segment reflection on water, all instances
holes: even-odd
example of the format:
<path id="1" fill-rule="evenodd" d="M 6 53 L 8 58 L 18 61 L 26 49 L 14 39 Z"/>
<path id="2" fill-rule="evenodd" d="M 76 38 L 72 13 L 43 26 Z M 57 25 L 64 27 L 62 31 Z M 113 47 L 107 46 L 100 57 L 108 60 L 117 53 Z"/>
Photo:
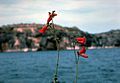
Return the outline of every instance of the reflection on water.
<path id="1" fill-rule="evenodd" d="M 0 83 L 50 83 L 52 79 L 54 72 L 56 60 L 57 55 L 56 57 L 57 52 L 55 51 L 46 51 L 42 52 L 37 52 L 19 53 L 0 53 Z M 89 56 L 89 58 L 88 59 L 80 58 L 79 71 L 79 78 L 78 83 L 120 83 L 120 78 L 119 80 L 120 74 L 120 57 L 119 52 L 120 54 L 120 49 L 118 48 L 114 48 L 116 49 L 102 49 L 92 50 L 88 50 L 87 53 Z M 61 54 L 60 57 L 59 76 L 59 80 L 62 82 L 60 83 L 73 83 L 73 82 L 75 75 L 75 64 L 73 51 L 61 51 L 60 54 Z"/>

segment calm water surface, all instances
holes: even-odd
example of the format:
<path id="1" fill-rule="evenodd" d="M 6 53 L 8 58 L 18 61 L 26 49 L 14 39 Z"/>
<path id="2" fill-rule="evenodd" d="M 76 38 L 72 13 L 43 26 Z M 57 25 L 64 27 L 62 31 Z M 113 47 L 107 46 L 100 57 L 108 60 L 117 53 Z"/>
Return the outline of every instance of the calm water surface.
<path id="1" fill-rule="evenodd" d="M 51 83 L 51 79 L 52 80 L 55 68 L 56 59 L 57 55 L 56 57 L 57 52 L 55 51 L 44 51 L 40 52 L 35 52 L 21 53 L 23 52 L 15 53 L 0 53 L 0 83 Z M 120 48 L 116 48 L 112 49 L 101 49 L 91 50 L 87 50 L 87 55 L 88 53 L 89 57 L 88 59 L 80 58 L 79 70 L 79 74 L 78 83 L 120 83 Z M 62 51 L 60 52 L 60 56 L 59 75 L 59 79 L 61 82 L 62 83 L 73 83 L 73 82 L 75 75 L 75 64 L 73 51 Z"/>

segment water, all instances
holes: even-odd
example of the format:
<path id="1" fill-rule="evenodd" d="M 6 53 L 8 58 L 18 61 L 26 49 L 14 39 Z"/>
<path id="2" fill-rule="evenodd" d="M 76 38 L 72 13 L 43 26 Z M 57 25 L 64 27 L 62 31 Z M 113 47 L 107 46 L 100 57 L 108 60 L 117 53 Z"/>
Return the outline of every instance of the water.
<path id="1" fill-rule="evenodd" d="M 43 52 L 38 52 L 18 53 L 0 53 L 0 83 L 50 83 L 53 77 L 54 72 L 55 68 L 56 60 L 57 55 L 56 57 L 57 52 L 55 51 L 41 51 Z M 79 74 L 78 83 L 120 83 L 120 48 L 116 48 L 112 49 L 101 49 L 91 50 L 87 50 L 87 55 L 88 53 L 89 57 L 88 59 L 80 58 L 79 70 Z M 59 75 L 59 79 L 61 82 L 62 83 L 73 83 L 73 81 L 75 78 L 75 63 L 74 58 L 73 51 L 62 51 L 60 52 L 60 56 Z"/>

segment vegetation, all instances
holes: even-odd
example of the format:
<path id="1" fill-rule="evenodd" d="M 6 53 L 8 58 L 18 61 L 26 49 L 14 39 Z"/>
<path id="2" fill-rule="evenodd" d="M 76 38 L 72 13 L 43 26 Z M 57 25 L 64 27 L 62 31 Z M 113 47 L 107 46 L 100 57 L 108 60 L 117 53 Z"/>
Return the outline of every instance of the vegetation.
<path id="1" fill-rule="evenodd" d="M 5 25 L 0 27 L 0 51 L 2 52 L 8 50 L 13 50 L 17 49 L 21 50 L 25 48 L 28 48 L 30 50 L 34 48 L 34 49 L 41 50 L 56 50 L 57 48 L 55 44 L 54 35 L 53 33 L 48 30 L 46 33 L 46 34 L 43 35 L 37 31 L 41 28 L 42 28 L 43 25 L 41 24 L 24 24 L 23 23 L 19 24 Z M 57 25 L 55 25 L 56 33 L 60 40 L 60 49 L 66 49 L 66 47 L 70 47 L 70 38 L 73 38 L 81 36 L 85 36 L 87 38 L 86 45 L 86 46 L 91 47 L 91 46 L 100 47 L 110 46 L 115 47 L 119 47 L 120 45 L 120 30 L 110 30 L 112 31 L 96 34 L 90 34 L 90 33 L 79 30 L 77 27 L 64 27 Z"/>

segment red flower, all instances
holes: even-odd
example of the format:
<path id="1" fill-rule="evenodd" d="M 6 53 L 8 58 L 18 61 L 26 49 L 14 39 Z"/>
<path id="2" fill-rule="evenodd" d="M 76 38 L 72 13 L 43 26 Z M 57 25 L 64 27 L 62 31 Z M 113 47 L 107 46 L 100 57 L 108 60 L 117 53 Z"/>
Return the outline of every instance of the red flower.
<path id="1" fill-rule="evenodd" d="M 79 52 L 81 54 L 86 52 L 86 49 L 83 45 L 82 48 Z"/>
<path id="2" fill-rule="evenodd" d="M 58 15 L 54 13 L 53 12 L 52 17 L 56 16 Z"/>
<path id="3" fill-rule="evenodd" d="M 85 58 L 89 58 L 87 57 L 89 56 L 83 53 L 80 55 Z"/>
<path id="4" fill-rule="evenodd" d="M 89 57 L 85 54 L 86 50 L 84 46 L 82 46 L 82 48 L 78 53 L 77 51 L 78 56 L 81 56 L 85 58 L 87 58 Z"/>
<path id="5" fill-rule="evenodd" d="M 47 29 L 48 26 L 46 25 L 42 27 L 43 28 L 39 30 L 40 33 L 44 34 Z"/>
<path id="6" fill-rule="evenodd" d="M 79 37 L 75 39 L 77 40 L 77 42 L 83 45 L 86 43 L 86 38 L 84 37 Z"/>
<path id="7" fill-rule="evenodd" d="M 50 15 L 49 18 L 47 20 L 47 24 L 49 24 L 49 23 L 52 19 L 52 17 Z"/>
<path id="8" fill-rule="evenodd" d="M 55 11 L 52 11 L 52 16 L 51 14 L 52 18 L 55 16 L 57 16 L 57 14 L 55 14 Z"/>
<path id="9" fill-rule="evenodd" d="M 85 58 L 89 58 L 87 57 L 89 56 L 84 53 L 80 54 L 81 53 L 77 52 L 78 56 L 81 56 Z"/>
<path id="10" fill-rule="evenodd" d="M 47 20 L 47 24 L 49 24 L 49 23 L 55 15 L 56 16 L 58 15 L 54 13 L 56 11 L 53 11 L 52 14 L 49 12 L 49 16 Z"/>
<path id="11" fill-rule="evenodd" d="M 53 17 L 58 15 L 54 13 L 56 11 L 52 11 L 52 12 L 53 13 L 49 12 L 49 16 L 47 20 L 47 24 L 42 27 L 43 28 L 38 31 L 43 34 L 44 34 L 47 29 L 49 25 L 49 23 L 53 18 Z"/>

